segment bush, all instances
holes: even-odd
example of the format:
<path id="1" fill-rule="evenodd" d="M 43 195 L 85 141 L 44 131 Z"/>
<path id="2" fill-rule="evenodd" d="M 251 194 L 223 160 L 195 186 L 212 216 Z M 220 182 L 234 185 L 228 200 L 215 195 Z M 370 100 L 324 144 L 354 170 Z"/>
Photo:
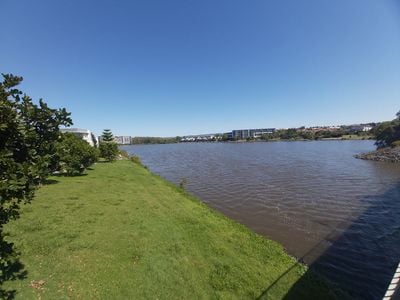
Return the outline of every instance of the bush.
<path id="1" fill-rule="evenodd" d="M 113 142 L 101 142 L 99 146 L 100 154 L 101 157 L 108 161 L 114 161 L 119 153 L 119 150 L 117 144 Z"/>
<path id="2" fill-rule="evenodd" d="M 396 113 L 397 119 L 391 120 L 393 121 L 385 122 L 381 123 L 380 125 L 374 128 L 372 132 L 374 135 L 376 139 L 376 143 L 375 143 L 378 147 L 379 148 L 390 146 L 395 142 L 397 142 L 400 138 L 400 112 Z"/>
<path id="3" fill-rule="evenodd" d="M 142 163 L 139 157 L 135 155 L 131 155 L 133 156 L 130 156 L 130 160 L 134 163 L 140 165 L 142 165 Z"/>
<path id="4" fill-rule="evenodd" d="M 58 166 L 57 170 L 66 175 L 71 176 L 77 175 L 81 174 L 84 170 L 97 161 L 99 154 L 98 149 L 89 145 L 87 142 L 77 137 L 71 133 L 64 133 L 61 137 L 61 141 L 56 145 L 57 153 Z"/>
<path id="5" fill-rule="evenodd" d="M 125 150 L 119 150 L 119 155 L 123 158 L 129 158 L 129 155 L 127 151 Z"/>
<path id="6" fill-rule="evenodd" d="M 400 147 L 400 140 L 398 140 L 394 142 L 390 145 L 393 147 Z"/>

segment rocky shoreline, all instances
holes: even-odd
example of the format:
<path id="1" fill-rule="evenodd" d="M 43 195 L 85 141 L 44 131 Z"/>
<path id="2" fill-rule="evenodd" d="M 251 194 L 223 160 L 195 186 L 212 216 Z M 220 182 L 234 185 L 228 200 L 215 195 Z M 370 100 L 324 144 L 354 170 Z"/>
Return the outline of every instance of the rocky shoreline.
<path id="1" fill-rule="evenodd" d="M 386 148 L 378 149 L 378 150 L 367 153 L 356 155 L 354 156 L 357 158 L 361 159 L 377 161 L 388 162 L 400 163 L 400 146 L 393 148 Z"/>

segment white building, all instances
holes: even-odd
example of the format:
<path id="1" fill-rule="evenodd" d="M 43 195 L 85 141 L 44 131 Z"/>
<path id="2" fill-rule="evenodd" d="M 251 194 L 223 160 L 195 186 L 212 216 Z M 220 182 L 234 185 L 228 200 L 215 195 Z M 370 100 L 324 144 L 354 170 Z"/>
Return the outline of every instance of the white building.
<path id="1" fill-rule="evenodd" d="M 64 128 L 59 130 L 64 133 L 68 132 L 73 134 L 78 137 L 86 141 L 92 146 L 97 146 L 98 144 L 98 140 L 97 136 L 93 134 L 90 130 L 85 129 L 71 128 Z"/>
<path id="2" fill-rule="evenodd" d="M 367 125 L 365 126 L 364 126 L 362 130 L 363 132 L 367 132 L 371 130 L 372 130 L 373 127 L 371 126 Z"/>
<path id="3" fill-rule="evenodd" d="M 127 145 L 131 144 L 131 137 L 129 136 L 115 136 L 114 139 L 115 142 L 120 145 Z"/>

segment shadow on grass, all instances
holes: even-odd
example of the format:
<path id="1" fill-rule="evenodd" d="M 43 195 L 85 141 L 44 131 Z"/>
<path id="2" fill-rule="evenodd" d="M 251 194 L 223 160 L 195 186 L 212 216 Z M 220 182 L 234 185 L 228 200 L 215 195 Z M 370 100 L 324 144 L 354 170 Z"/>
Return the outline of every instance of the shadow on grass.
<path id="1" fill-rule="evenodd" d="M 54 179 L 47 179 L 42 183 L 45 185 L 50 185 L 59 183 L 59 181 Z"/>
<path id="2" fill-rule="evenodd" d="M 4 288 L 4 283 L 16 280 L 20 280 L 26 278 L 27 274 L 26 270 L 24 270 L 24 265 L 20 262 L 19 258 L 19 254 L 13 248 L 13 243 L 10 243 L 4 240 L 4 236 L 0 235 L 0 299 L 14 299 L 17 291 L 9 289 Z"/>
<path id="3" fill-rule="evenodd" d="M 335 228 L 329 236 L 323 241 L 332 245 L 320 255 L 309 267 L 307 271 L 291 288 L 283 299 L 323 299 L 313 294 L 313 285 L 319 284 L 315 279 L 315 274 L 326 279 L 335 295 L 339 299 L 347 298 L 356 299 L 382 299 L 391 280 L 400 258 L 400 182 L 382 194 L 368 196 L 362 200 L 368 205 L 366 210 L 344 230 Z M 268 299 L 269 291 L 285 279 L 288 274 L 294 269 L 295 265 L 293 265 L 270 285 L 264 291 L 258 299 Z M 303 256 L 300 261 L 308 256 L 319 247 L 319 243 Z"/>
<path id="4" fill-rule="evenodd" d="M 87 173 L 73 174 L 67 174 L 64 173 L 60 174 L 54 174 L 51 176 L 56 177 L 80 177 L 89 175 Z M 57 181 L 56 179 L 55 181 Z M 51 182 L 51 179 L 50 180 Z"/>

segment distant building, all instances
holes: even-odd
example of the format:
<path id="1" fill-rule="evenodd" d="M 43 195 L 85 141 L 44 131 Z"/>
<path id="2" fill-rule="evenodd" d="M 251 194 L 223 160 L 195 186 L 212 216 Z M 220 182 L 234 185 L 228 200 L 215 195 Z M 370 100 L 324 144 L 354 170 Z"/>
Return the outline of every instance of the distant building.
<path id="1" fill-rule="evenodd" d="M 371 130 L 372 130 L 374 124 L 370 123 L 372 124 L 358 124 L 346 126 L 344 127 L 351 132 L 367 132 Z"/>
<path id="2" fill-rule="evenodd" d="M 181 142 L 192 142 L 196 141 L 196 138 L 194 137 L 182 137 Z"/>
<path id="3" fill-rule="evenodd" d="M 339 130 L 343 127 L 339 126 L 312 126 L 314 127 L 305 128 L 301 129 L 301 131 L 310 132 L 314 132 L 327 131 L 334 132 Z"/>
<path id="4" fill-rule="evenodd" d="M 233 139 L 233 132 L 229 132 L 225 133 L 227 137 L 229 140 Z"/>
<path id="5" fill-rule="evenodd" d="M 373 127 L 368 125 L 366 126 L 364 126 L 362 130 L 363 132 L 367 132 L 371 130 L 372 130 Z"/>
<path id="6" fill-rule="evenodd" d="M 233 139 L 246 139 L 250 137 L 250 133 L 248 129 L 244 129 L 240 130 L 232 130 L 232 133 Z"/>
<path id="7" fill-rule="evenodd" d="M 90 130 L 85 129 L 71 128 L 64 128 L 59 130 L 64 133 L 71 133 L 87 142 L 92 146 L 94 146 L 94 147 L 98 145 L 98 140 L 97 136 L 93 134 Z"/>
<path id="8" fill-rule="evenodd" d="M 236 130 L 232 130 L 232 138 L 235 139 L 239 139 L 256 138 L 260 138 L 264 135 L 271 134 L 275 132 L 275 128 L 265 128 L 263 129 L 246 129 Z"/>
<path id="9" fill-rule="evenodd" d="M 114 139 L 115 142 L 120 145 L 124 145 L 131 144 L 131 137 L 129 136 L 115 136 Z"/>

